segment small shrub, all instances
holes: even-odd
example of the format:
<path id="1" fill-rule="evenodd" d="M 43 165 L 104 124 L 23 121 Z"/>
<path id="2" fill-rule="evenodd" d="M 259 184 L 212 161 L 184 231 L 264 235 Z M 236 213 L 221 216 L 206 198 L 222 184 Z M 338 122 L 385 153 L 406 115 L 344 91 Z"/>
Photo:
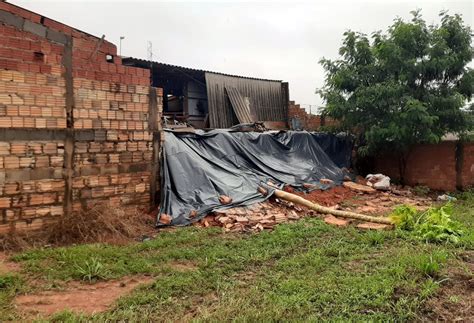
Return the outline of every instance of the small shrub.
<path id="1" fill-rule="evenodd" d="M 463 191 L 459 192 L 456 193 L 455 196 L 457 199 L 465 201 L 474 201 L 474 186 L 471 186 Z"/>
<path id="2" fill-rule="evenodd" d="M 16 276 L 12 275 L 1 275 L 0 278 L 0 289 L 8 289 L 13 287 L 18 283 L 18 279 Z"/>
<path id="3" fill-rule="evenodd" d="M 441 242 L 445 241 L 454 243 L 458 243 L 463 232 L 459 223 L 451 219 L 451 216 L 453 212 L 452 204 L 450 203 L 438 208 L 431 208 L 424 213 L 422 219 L 424 220 L 417 223 L 416 234 L 422 239 L 429 242 Z"/>
<path id="4" fill-rule="evenodd" d="M 422 185 L 418 185 L 413 188 L 413 192 L 417 195 L 421 196 L 425 196 L 430 192 L 430 188 L 426 186 Z"/>
<path id="5" fill-rule="evenodd" d="M 391 220 L 396 224 L 397 228 L 410 231 L 414 230 L 414 228 L 417 222 L 419 217 L 418 212 L 414 207 L 406 205 L 402 205 L 395 208 L 395 209 L 390 216 Z"/>
<path id="6" fill-rule="evenodd" d="M 452 203 L 448 203 L 440 207 L 433 207 L 424 212 L 418 212 L 414 207 L 403 205 L 396 208 L 390 217 L 391 219 L 399 229 L 411 231 L 418 238 L 427 242 L 447 242 L 458 243 L 463 233 L 460 223 L 450 219 L 453 212 Z"/>

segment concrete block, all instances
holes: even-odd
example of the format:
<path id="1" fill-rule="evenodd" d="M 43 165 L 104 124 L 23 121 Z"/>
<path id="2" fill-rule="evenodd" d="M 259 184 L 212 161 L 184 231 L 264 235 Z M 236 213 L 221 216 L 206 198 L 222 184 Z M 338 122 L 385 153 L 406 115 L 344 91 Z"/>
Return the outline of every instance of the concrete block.
<path id="1" fill-rule="evenodd" d="M 10 182 L 10 181 L 14 182 L 15 181 L 26 181 L 30 180 L 30 170 L 7 170 L 5 173 L 5 180 Z"/>
<path id="2" fill-rule="evenodd" d="M 66 34 L 48 28 L 46 34 L 46 38 L 52 41 L 66 45 L 68 42 L 68 38 Z"/>
<path id="3" fill-rule="evenodd" d="M 100 167 L 84 167 L 80 169 L 80 175 L 83 176 L 96 175 L 100 174 Z"/>
<path id="4" fill-rule="evenodd" d="M 78 141 L 94 141 L 94 131 L 92 130 L 76 130 L 75 133 L 75 140 Z"/>
<path id="5" fill-rule="evenodd" d="M 40 24 L 27 20 L 24 21 L 23 29 L 24 31 L 32 33 L 37 35 L 41 37 L 46 37 L 46 33 L 47 29 L 46 27 Z"/>
<path id="6" fill-rule="evenodd" d="M 103 175 L 110 174 L 115 174 L 119 173 L 119 169 L 118 165 L 112 165 L 108 164 L 110 165 L 105 165 L 101 168 L 101 172 L 99 172 Z"/>
<path id="7" fill-rule="evenodd" d="M 6 11 L 2 10 L 0 10 L 0 22 L 1 22 L 7 25 L 13 26 L 18 29 L 22 29 L 23 27 L 24 22 L 24 18 L 17 16 L 14 15 Z"/>

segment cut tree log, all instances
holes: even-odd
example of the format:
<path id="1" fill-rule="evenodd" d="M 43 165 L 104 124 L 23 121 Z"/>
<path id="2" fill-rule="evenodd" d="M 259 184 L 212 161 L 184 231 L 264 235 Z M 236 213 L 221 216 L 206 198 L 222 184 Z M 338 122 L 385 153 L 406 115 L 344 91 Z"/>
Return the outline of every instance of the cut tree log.
<path id="1" fill-rule="evenodd" d="M 368 222 L 378 223 L 385 224 L 393 224 L 389 218 L 385 217 L 375 217 L 352 212 L 332 209 L 332 208 L 322 206 L 318 204 L 312 202 L 297 195 L 290 193 L 277 189 L 275 189 L 274 193 L 277 198 L 298 204 L 307 207 L 320 213 L 326 214 L 330 214 L 338 217 L 349 218 L 360 220 Z"/>

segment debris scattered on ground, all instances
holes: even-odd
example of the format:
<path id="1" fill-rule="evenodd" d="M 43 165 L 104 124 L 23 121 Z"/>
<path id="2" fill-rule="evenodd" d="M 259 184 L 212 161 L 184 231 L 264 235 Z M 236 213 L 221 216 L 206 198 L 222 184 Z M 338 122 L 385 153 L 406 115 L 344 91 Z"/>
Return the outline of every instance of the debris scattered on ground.
<path id="1" fill-rule="evenodd" d="M 352 182 L 348 181 L 346 181 L 342 183 L 344 187 L 349 188 L 355 191 L 366 193 L 375 193 L 376 191 L 375 189 L 368 186 Z"/>
<path id="2" fill-rule="evenodd" d="M 318 216 L 322 218 L 328 223 L 341 226 L 352 224 L 357 225 L 361 224 L 360 229 L 373 229 L 382 230 L 391 227 L 386 225 L 369 225 L 362 222 L 319 213 L 273 196 L 267 201 L 249 206 L 232 208 L 209 214 L 194 225 L 206 227 L 213 226 L 222 227 L 225 232 L 257 232 L 267 229 L 271 229 L 279 223 L 294 221 L 306 216 Z M 422 197 L 411 194 L 410 189 L 392 186 L 390 190 L 394 190 L 399 194 L 395 194 L 390 191 L 379 191 L 364 185 L 351 182 L 350 186 L 336 186 L 326 190 L 314 190 L 306 193 L 296 191 L 290 186 L 285 186 L 283 191 L 295 194 L 315 203 L 338 210 L 343 210 L 358 213 L 369 214 L 373 216 L 385 216 L 391 213 L 396 206 L 403 204 L 410 205 L 419 210 L 426 210 L 432 205 L 433 200 L 427 197 Z M 366 188 L 370 189 L 371 194 L 367 194 Z"/>
<path id="3" fill-rule="evenodd" d="M 164 213 L 162 213 L 160 217 L 159 222 L 163 224 L 168 225 L 171 223 L 172 219 L 173 218 L 169 215 Z"/>
<path id="4" fill-rule="evenodd" d="M 335 182 L 331 180 L 326 178 L 322 178 L 321 180 L 320 178 L 320 183 L 329 185 L 333 185 L 334 183 Z"/>
<path id="5" fill-rule="evenodd" d="M 276 189 L 273 194 L 278 198 L 285 200 L 291 203 L 294 203 L 307 208 L 315 211 L 319 213 L 332 215 L 337 217 L 341 217 L 347 219 L 353 219 L 377 223 L 392 224 L 391 219 L 386 217 L 376 217 L 364 214 L 334 208 L 326 207 L 308 200 L 300 196 L 290 193 Z"/>
<path id="6" fill-rule="evenodd" d="M 390 189 L 390 177 L 386 176 L 382 174 L 370 174 L 366 176 L 367 181 L 367 185 L 374 188 L 378 190 L 383 190 L 385 191 Z"/>
<path id="7" fill-rule="evenodd" d="M 458 199 L 455 197 L 451 196 L 447 194 L 442 194 L 444 195 L 439 195 L 437 198 L 438 201 L 455 201 Z"/>
<path id="8" fill-rule="evenodd" d="M 332 215 L 327 215 L 324 219 L 325 222 L 332 225 L 339 226 L 345 226 L 349 225 L 350 220 L 338 218 Z"/>
<path id="9" fill-rule="evenodd" d="M 119 280 L 98 282 L 94 284 L 87 284 L 76 282 L 69 283 L 65 290 L 53 290 L 37 293 L 21 295 L 16 298 L 14 302 L 19 312 L 27 315 L 34 316 L 39 315 L 45 317 L 64 310 L 68 310 L 78 313 L 92 314 L 105 311 L 120 297 L 130 292 L 139 285 L 153 282 L 153 277 L 143 277 L 125 277 Z"/>
<path id="10" fill-rule="evenodd" d="M 229 197 L 225 195 L 220 195 L 219 198 L 219 202 L 224 205 L 227 205 L 232 203 L 232 198 Z"/>

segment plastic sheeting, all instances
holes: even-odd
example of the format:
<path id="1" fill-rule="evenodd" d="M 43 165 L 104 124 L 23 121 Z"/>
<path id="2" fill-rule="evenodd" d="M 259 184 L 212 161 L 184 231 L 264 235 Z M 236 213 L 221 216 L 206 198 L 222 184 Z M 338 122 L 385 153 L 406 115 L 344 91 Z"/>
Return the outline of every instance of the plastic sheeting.
<path id="1" fill-rule="evenodd" d="M 172 217 L 171 225 L 186 225 L 201 218 L 211 211 L 246 205 L 265 200 L 269 195 L 265 197 L 257 191 L 258 187 L 264 185 L 270 180 L 278 184 L 288 184 L 298 188 L 305 183 L 313 184 L 324 190 L 327 186 L 319 182 L 321 178 L 331 179 L 336 185 L 342 183 L 345 173 L 341 167 L 349 167 L 353 140 L 347 137 L 320 133 L 296 132 L 234 132 L 227 130 L 215 130 L 207 132 L 198 130 L 194 133 L 179 133 L 166 131 L 161 167 L 162 177 L 162 197 L 160 214 L 165 213 Z M 232 197 L 232 204 L 222 205 L 219 201 L 220 194 Z"/>

